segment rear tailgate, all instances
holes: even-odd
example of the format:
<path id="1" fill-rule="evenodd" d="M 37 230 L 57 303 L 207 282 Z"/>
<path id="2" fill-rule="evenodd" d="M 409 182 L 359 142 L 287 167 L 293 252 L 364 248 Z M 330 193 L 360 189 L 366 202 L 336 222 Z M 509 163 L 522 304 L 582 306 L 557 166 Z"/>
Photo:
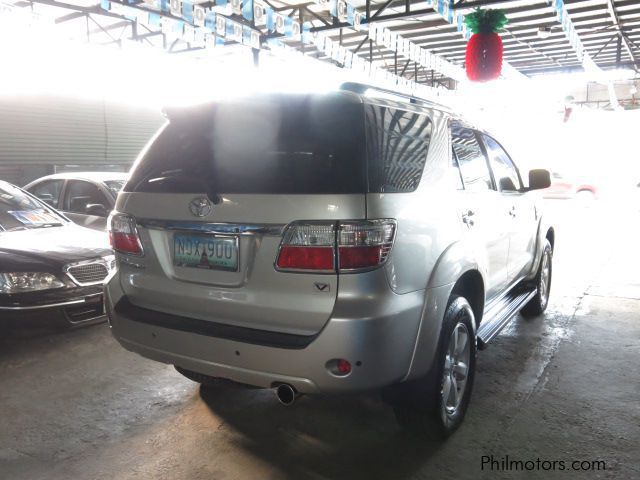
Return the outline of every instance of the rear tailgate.
<path id="1" fill-rule="evenodd" d="M 304 220 L 366 219 L 363 126 L 361 105 L 338 100 L 303 97 L 287 101 L 284 107 L 280 98 L 258 106 L 243 104 L 227 108 L 215 107 L 215 114 L 201 112 L 171 122 L 137 163 L 130 181 L 118 198 L 116 210 L 135 217 L 145 256 L 121 262 L 121 284 L 130 301 L 139 306 L 183 316 L 257 329 L 304 335 L 316 334 L 331 316 L 338 288 L 336 273 L 287 273 L 278 271 L 275 266 L 284 229 L 290 222 Z M 208 131 L 201 129 L 212 121 Z"/>

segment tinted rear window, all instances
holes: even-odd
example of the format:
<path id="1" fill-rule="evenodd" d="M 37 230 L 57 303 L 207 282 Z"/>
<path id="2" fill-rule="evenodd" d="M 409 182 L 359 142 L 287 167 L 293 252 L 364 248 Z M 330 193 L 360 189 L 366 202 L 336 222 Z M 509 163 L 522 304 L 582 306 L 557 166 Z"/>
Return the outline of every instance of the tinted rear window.
<path id="1" fill-rule="evenodd" d="M 296 194 L 311 193 L 320 194 L 363 193 L 366 189 L 364 118 L 363 106 L 335 97 L 269 97 L 207 106 L 170 115 L 170 121 L 138 162 L 123 190 L 133 192 L 198 193 Z"/>
<path id="2" fill-rule="evenodd" d="M 366 105 L 369 167 L 368 167 L 369 191 L 375 193 L 402 193 L 415 191 L 420 182 L 426 161 L 432 133 L 432 121 L 428 115 L 384 106 Z"/>

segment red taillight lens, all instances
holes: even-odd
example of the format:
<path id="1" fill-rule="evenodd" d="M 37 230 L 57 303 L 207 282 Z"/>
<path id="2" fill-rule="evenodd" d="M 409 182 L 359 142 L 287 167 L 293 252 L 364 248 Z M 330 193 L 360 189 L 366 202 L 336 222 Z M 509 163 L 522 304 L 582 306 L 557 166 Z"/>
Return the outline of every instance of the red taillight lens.
<path id="1" fill-rule="evenodd" d="M 340 269 L 351 269 L 366 268 L 380 264 L 383 246 L 373 246 L 371 247 L 339 247 L 339 261 Z"/>
<path id="2" fill-rule="evenodd" d="M 110 244 L 115 251 L 122 253 L 133 255 L 142 255 L 143 251 L 141 242 L 137 232 L 136 223 L 134 218 L 128 215 L 115 213 L 110 216 L 108 223 Z"/>
<path id="3" fill-rule="evenodd" d="M 341 222 L 338 234 L 338 262 L 340 271 L 373 268 L 384 264 L 392 248 L 396 225 L 394 220 L 373 220 L 357 222 Z"/>
<path id="4" fill-rule="evenodd" d="M 332 247 L 311 247 L 289 246 L 285 246 L 281 249 L 278 261 L 278 267 L 284 269 L 330 270 L 334 269 L 334 253 Z"/>
<path id="5" fill-rule="evenodd" d="M 334 260 L 335 228 L 335 222 L 319 222 L 318 224 L 300 223 L 293 223 L 286 230 L 276 264 L 279 269 L 290 270 L 335 271 Z"/>
<path id="6" fill-rule="evenodd" d="M 297 222 L 290 224 L 285 233 L 276 265 L 281 270 L 301 270 L 331 272 L 341 271 L 350 272 L 373 268 L 384 264 L 391 250 L 395 234 L 396 221 L 387 219 L 362 221 L 303 223 Z M 338 261 L 335 265 L 336 248 L 338 252 Z"/>

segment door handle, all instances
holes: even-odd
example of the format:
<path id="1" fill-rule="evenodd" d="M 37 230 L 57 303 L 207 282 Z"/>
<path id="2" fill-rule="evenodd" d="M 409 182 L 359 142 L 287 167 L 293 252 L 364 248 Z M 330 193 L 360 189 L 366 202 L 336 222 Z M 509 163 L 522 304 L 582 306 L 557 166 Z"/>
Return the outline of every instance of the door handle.
<path id="1" fill-rule="evenodd" d="M 472 210 L 468 210 L 468 211 L 462 214 L 462 219 L 463 223 L 468 224 L 466 225 L 472 226 L 474 225 L 474 221 L 473 216 L 474 218 L 475 212 Z"/>

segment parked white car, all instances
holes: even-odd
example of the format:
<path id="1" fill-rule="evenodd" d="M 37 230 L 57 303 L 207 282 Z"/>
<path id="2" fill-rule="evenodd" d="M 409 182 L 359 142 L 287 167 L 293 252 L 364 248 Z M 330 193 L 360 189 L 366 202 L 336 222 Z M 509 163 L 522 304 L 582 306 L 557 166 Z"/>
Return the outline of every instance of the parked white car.
<path id="1" fill-rule="evenodd" d="M 106 231 L 106 222 L 109 212 L 113 209 L 117 195 L 126 181 L 128 174 L 116 172 L 70 172 L 45 176 L 26 185 L 24 189 L 54 208 L 62 212 L 76 224 L 97 230 Z"/>

